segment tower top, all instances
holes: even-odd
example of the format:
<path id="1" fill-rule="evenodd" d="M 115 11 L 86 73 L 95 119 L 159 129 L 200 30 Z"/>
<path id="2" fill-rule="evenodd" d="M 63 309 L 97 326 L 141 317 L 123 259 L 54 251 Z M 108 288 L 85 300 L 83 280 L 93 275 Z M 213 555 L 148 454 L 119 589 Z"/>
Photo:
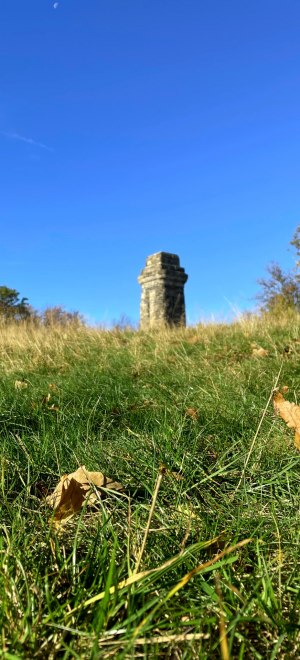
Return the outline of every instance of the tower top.
<path id="1" fill-rule="evenodd" d="M 163 252 L 158 252 L 153 254 L 148 257 L 146 261 L 146 265 L 162 264 L 169 265 L 179 266 L 181 264 L 180 263 L 178 255 L 171 253 L 165 252 L 161 251 Z"/>

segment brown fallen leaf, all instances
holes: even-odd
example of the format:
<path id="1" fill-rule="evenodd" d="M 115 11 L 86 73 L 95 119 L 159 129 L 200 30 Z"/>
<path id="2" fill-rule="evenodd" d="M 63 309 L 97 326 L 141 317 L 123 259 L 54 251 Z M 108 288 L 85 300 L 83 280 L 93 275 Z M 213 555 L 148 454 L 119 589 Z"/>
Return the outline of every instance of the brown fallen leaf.
<path id="1" fill-rule="evenodd" d="M 182 481 L 184 478 L 183 474 L 181 472 L 174 470 L 169 469 L 165 467 L 165 475 L 171 479 L 173 479 L 177 481 Z"/>
<path id="2" fill-rule="evenodd" d="M 175 513 L 179 513 L 181 516 L 186 517 L 190 519 L 196 519 L 197 517 L 193 511 L 192 507 L 187 505 L 181 504 L 180 504 L 176 507 L 175 512 Z"/>
<path id="3" fill-rule="evenodd" d="M 261 358 L 269 355 L 269 351 L 261 347 L 257 346 L 258 347 L 253 347 L 252 352 L 252 356 Z"/>
<path id="4" fill-rule="evenodd" d="M 121 491 L 123 488 L 121 484 L 112 480 L 100 472 L 91 472 L 86 470 L 85 466 L 80 466 L 76 471 L 67 475 L 63 475 L 53 492 L 46 498 L 46 502 L 55 510 L 54 515 L 51 519 L 53 525 L 57 528 L 64 524 L 77 512 L 81 509 L 85 502 L 89 505 L 95 504 L 104 493 L 103 489 L 109 489 Z"/>
<path id="5" fill-rule="evenodd" d="M 15 380 L 14 386 L 16 390 L 25 389 L 28 387 L 28 383 L 26 381 L 20 380 Z"/>
<path id="6" fill-rule="evenodd" d="M 295 446 L 300 452 L 300 406 L 299 406 L 292 402 L 285 400 L 281 392 L 278 391 L 274 393 L 273 402 L 274 408 L 276 413 L 279 414 L 286 423 L 289 428 L 293 428 L 295 430 L 295 434 L 294 439 Z"/>
<path id="7" fill-rule="evenodd" d="M 191 407 L 186 409 L 185 414 L 186 416 L 192 418 L 193 420 L 197 420 L 198 418 L 198 411 L 194 408 Z"/>
<path id="8" fill-rule="evenodd" d="M 194 335 L 192 336 L 187 338 L 187 342 L 191 345 L 195 345 L 200 343 L 202 342 L 203 344 L 203 339 L 199 339 L 201 338 L 196 335 Z"/>
<path id="9" fill-rule="evenodd" d="M 181 473 L 174 471 L 168 471 L 166 475 L 172 478 L 177 481 L 181 481 L 185 478 L 184 477 Z"/>

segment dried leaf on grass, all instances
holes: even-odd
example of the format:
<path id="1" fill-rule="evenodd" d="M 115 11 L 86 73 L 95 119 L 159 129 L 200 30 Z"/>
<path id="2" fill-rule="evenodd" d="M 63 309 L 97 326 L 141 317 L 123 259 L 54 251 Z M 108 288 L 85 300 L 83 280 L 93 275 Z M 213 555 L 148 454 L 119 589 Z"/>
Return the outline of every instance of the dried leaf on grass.
<path id="1" fill-rule="evenodd" d="M 191 407 L 186 409 L 185 414 L 188 417 L 192 418 L 193 420 L 197 420 L 199 414 L 196 408 Z"/>
<path id="2" fill-rule="evenodd" d="M 28 383 L 26 381 L 22 380 L 15 380 L 14 386 L 16 390 L 26 389 L 28 387 Z"/>
<path id="3" fill-rule="evenodd" d="M 185 504 L 180 504 L 176 507 L 175 512 L 175 514 L 179 514 L 181 516 L 188 519 L 196 519 L 197 517 L 195 513 L 193 511 L 192 506 L 184 505 Z"/>
<path id="4" fill-rule="evenodd" d="M 252 349 L 252 356 L 262 358 L 262 357 L 266 357 L 269 355 L 269 351 L 259 346 L 254 346 Z"/>
<path id="5" fill-rule="evenodd" d="M 166 475 L 167 476 L 171 478 L 177 481 L 182 481 L 184 478 L 183 474 L 177 471 L 173 470 L 168 470 L 167 468 Z"/>
<path id="6" fill-rule="evenodd" d="M 53 492 L 46 498 L 46 502 L 55 510 L 52 520 L 52 524 L 57 528 L 69 520 L 75 513 L 79 511 L 85 503 L 92 505 L 96 503 L 103 494 L 105 489 L 121 491 L 123 488 L 121 484 L 107 477 L 102 472 L 91 472 L 86 470 L 85 466 L 80 466 L 76 471 L 67 475 L 63 475 Z"/>
<path id="7" fill-rule="evenodd" d="M 295 436 L 294 438 L 295 446 L 300 452 L 300 406 L 299 406 L 292 402 L 285 400 L 281 392 L 277 391 L 274 395 L 273 400 L 274 408 L 276 413 L 279 414 L 286 423 L 289 428 L 293 428 L 295 431 Z"/>
<path id="8" fill-rule="evenodd" d="M 61 408 L 57 405 L 53 403 L 51 404 L 49 404 L 51 398 L 51 394 L 49 391 L 47 394 L 42 397 L 41 402 L 43 406 L 45 406 L 46 409 L 51 411 L 58 412 L 60 409 Z M 56 386 L 51 384 L 50 383 L 49 388 L 54 389 L 56 388 Z"/>
<path id="9" fill-rule="evenodd" d="M 195 344 L 203 343 L 203 339 L 196 335 L 192 335 L 194 336 L 188 337 L 186 341 L 191 345 L 197 345 Z"/>

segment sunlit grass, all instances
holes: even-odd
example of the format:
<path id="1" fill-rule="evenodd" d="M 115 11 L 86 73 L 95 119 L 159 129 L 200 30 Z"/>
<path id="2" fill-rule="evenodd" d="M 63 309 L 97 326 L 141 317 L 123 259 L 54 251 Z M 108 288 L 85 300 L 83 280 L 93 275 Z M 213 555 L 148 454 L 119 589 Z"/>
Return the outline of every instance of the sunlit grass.
<path id="1" fill-rule="evenodd" d="M 288 398 L 296 402 L 299 395 L 300 317 L 294 314 L 279 319 L 250 317 L 229 325 L 201 325 L 185 329 L 138 332 L 130 329 L 110 331 L 83 327 L 48 328 L 25 325 L 0 327 L 1 398 L 0 403 L 1 438 L 0 471 L 1 506 L 0 589 L 3 658 L 41 658 L 140 657 L 213 658 L 225 653 L 219 638 L 223 629 L 231 658 L 296 658 L 299 654 L 299 479 L 300 455 L 293 446 L 293 435 L 274 414 L 272 405 L 266 406 L 279 373 L 279 385 L 289 386 Z M 82 463 L 90 470 L 100 470 L 125 485 L 125 494 L 112 494 L 93 511 L 85 509 L 70 522 L 59 536 L 51 531 L 45 498 L 63 473 L 74 471 Z M 143 576 L 131 583 L 142 546 L 160 465 L 165 467 L 138 571 Z M 175 591 L 182 578 L 205 561 L 208 566 Z M 225 550 L 251 536 L 252 542 L 226 555 Z M 264 348 L 269 353 L 263 358 L 253 356 L 253 346 Z"/>

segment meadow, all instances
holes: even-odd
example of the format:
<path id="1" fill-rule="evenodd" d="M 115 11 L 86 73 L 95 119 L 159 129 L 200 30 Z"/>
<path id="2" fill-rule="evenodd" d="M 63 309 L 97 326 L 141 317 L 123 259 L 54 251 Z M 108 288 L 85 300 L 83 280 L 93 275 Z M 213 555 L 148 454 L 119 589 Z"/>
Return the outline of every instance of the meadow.
<path id="1" fill-rule="evenodd" d="M 293 432 L 274 412 L 271 399 L 274 387 L 285 388 L 286 398 L 297 403 L 300 389 L 300 316 L 293 314 L 277 319 L 253 317 L 243 318 L 231 324 L 216 324 L 147 332 L 116 328 L 110 331 L 83 327 L 48 328 L 25 324 L 0 327 L 1 398 L 0 493 L 0 583 L 1 657 L 7 660 L 42 658 L 145 658 L 246 660 L 299 658 L 300 649 L 299 494 L 300 453 L 294 446 Z M 53 512 L 45 500 L 63 474 L 71 473 L 82 465 L 92 471 L 99 471 L 122 484 L 123 491 L 105 491 L 93 507 L 86 505 L 59 529 L 53 526 Z"/>

